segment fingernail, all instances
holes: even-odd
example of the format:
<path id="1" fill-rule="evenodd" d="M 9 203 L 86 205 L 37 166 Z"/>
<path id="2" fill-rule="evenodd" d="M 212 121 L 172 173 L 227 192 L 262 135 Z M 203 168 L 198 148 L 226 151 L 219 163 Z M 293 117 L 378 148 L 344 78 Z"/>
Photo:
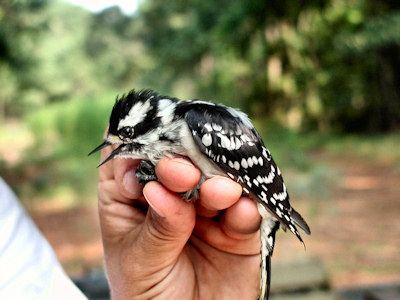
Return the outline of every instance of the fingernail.
<path id="1" fill-rule="evenodd" d="M 123 178 L 123 185 L 126 190 L 126 191 L 135 196 L 138 196 L 142 194 L 143 185 L 139 183 L 139 181 L 135 174 L 135 169 L 134 171 L 133 169 L 126 172 Z"/>
<path id="2" fill-rule="evenodd" d="M 165 215 L 161 213 L 160 212 L 153 204 L 149 199 L 147 195 L 146 194 L 145 188 L 143 191 L 143 195 L 145 199 L 151 208 L 157 215 L 161 217 L 165 217 Z"/>
<path id="3" fill-rule="evenodd" d="M 174 162 L 180 163 L 188 166 L 193 166 L 193 164 L 189 159 L 182 157 L 175 157 L 171 160 Z"/>

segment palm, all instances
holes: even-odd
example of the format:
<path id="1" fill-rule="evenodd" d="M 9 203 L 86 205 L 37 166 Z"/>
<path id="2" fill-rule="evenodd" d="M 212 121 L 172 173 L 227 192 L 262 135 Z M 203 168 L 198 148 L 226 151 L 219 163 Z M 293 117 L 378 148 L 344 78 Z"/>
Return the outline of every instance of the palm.
<path id="1" fill-rule="evenodd" d="M 236 184 L 226 179 L 228 187 L 214 179 L 208 180 L 202 185 L 201 196 L 195 206 L 182 200 L 178 195 L 170 191 L 181 192 L 185 185 L 185 180 L 190 177 L 190 172 L 175 172 L 166 176 L 167 180 L 160 179 L 163 185 L 153 182 L 146 185 L 143 191 L 147 196 L 147 200 L 128 192 L 124 186 L 123 173 L 135 167 L 135 162 L 126 160 L 115 160 L 114 165 L 104 166 L 100 173 L 99 196 L 99 210 L 105 254 L 106 269 L 113 296 L 120 299 L 136 296 L 140 299 L 156 298 L 161 299 L 255 299 L 258 291 L 259 238 L 257 229 L 259 225 L 259 217 L 254 204 L 250 199 L 240 198 L 240 189 L 230 196 L 228 191 L 235 191 Z M 174 174 L 185 174 L 184 183 L 177 188 L 175 184 Z M 168 172 L 174 168 L 167 167 Z M 193 180 L 194 186 L 198 178 Z"/>
<path id="2" fill-rule="evenodd" d="M 253 279 L 258 277 L 259 263 L 259 254 L 247 255 L 234 254 L 225 252 L 217 249 L 209 244 L 194 236 L 192 236 L 189 243 L 186 248 L 187 252 L 197 276 L 196 281 L 199 287 L 199 291 L 200 299 L 256 299 L 258 288 L 258 282 Z M 248 297 L 253 293 L 254 296 Z"/>

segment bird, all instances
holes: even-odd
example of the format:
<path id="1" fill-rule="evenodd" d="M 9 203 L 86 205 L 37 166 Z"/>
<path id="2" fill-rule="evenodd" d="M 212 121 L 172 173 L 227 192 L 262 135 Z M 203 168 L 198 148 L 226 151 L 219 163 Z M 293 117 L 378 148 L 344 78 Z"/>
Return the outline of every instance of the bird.
<path id="1" fill-rule="evenodd" d="M 258 211 L 261 216 L 260 233 L 261 246 L 260 251 L 260 282 L 258 300 L 267 300 L 270 292 L 271 276 L 271 259 L 275 243 L 275 235 L 280 226 L 292 232 L 299 240 L 304 245 L 297 226 L 309 235 L 311 231 L 305 220 L 290 204 L 289 195 L 280 170 L 259 134 L 246 114 L 229 106 L 201 100 L 180 100 L 174 97 L 164 96 L 150 89 L 130 91 L 117 98 L 110 115 L 108 132 L 102 143 L 88 154 L 90 155 L 108 146 L 117 145 L 115 149 L 99 163 L 98 167 L 117 157 L 125 157 L 141 160 L 135 175 L 143 182 L 157 180 L 154 167 L 163 157 L 184 156 L 190 159 L 201 171 L 201 179 L 195 188 L 183 194 L 182 197 L 188 201 L 198 199 L 200 185 L 207 179 L 216 176 L 225 176 L 239 183 L 242 187 L 242 194 L 251 198 L 256 202 Z"/>

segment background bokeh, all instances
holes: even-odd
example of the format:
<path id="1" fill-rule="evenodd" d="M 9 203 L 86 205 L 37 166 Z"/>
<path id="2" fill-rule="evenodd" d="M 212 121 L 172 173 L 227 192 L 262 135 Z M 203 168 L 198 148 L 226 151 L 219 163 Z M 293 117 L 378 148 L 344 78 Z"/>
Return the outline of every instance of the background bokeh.
<path id="1" fill-rule="evenodd" d="M 96 203 L 97 157 L 86 156 L 100 142 L 115 98 L 131 89 L 153 88 L 161 93 L 185 99 L 197 98 L 219 102 L 239 108 L 249 114 L 282 171 L 294 205 L 310 223 L 313 235 L 305 238 L 307 251 L 289 234 L 279 233 L 274 261 L 288 261 L 317 257 L 323 261 L 333 288 L 393 282 L 400 282 L 399 238 L 400 234 L 400 48 L 400 2 L 385 0 L 314 0 L 306 1 L 238 0 L 222 1 L 188 0 L 184 1 L 142 0 L 134 14 L 126 15 L 116 6 L 94 13 L 66 2 L 53 0 L 1 0 L 0 5 L 0 174 L 12 187 L 54 248 L 70 276 L 80 276 L 102 268 L 102 250 L 97 218 Z"/>

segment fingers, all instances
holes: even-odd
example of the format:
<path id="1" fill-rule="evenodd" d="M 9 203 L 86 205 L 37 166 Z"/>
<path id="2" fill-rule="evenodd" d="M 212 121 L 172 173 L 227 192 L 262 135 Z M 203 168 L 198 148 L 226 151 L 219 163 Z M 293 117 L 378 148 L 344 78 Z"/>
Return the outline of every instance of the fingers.
<path id="1" fill-rule="evenodd" d="M 195 231 L 196 235 L 219 248 L 228 250 L 235 245 L 234 240 L 248 240 L 250 247 L 254 246 L 254 236 L 258 236 L 257 232 L 260 224 L 260 219 L 255 202 L 249 198 L 241 197 L 242 187 L 237 183 L 225 177 L 216 177 L 206 180 L 200 187 L 200 197 L 196 203 L 196 211 L 191 203 L 185 203 L 177 193 L 185 192 L 195 187 L 200 179 L 202 173 L 188 160 L 180 157 L 170 158 L 164 157 L 156 166 L 156 173 L 159 180 L 162 184 L 155 182 L 149 183 L 143 188 L 134 174 L 140 161 L 129 159 L 114 159 L 101 167 L 104 177 L 114 178 L 122 195 L 127 199 L 138 199 L 144 194 L 147 203 L 151 208 L 151 212 L 148 216 L 147 224 L 148 234 L 156 232 L 163 235 L 158 241 L 168 240 L 166 236 L 176 239 L 179 245 L 184 245 L 193 228 L 196 214 L 205 218 L 198 218 Z M 247 243 L 238 243 L 234 251 L 241 252 L 246 248 Z M 112 146 L 102 150 L 102 158 L 112 151 Z M 217 220 L 206 220 L 221 215 Z M 171 244 L 177 247 L 176 243 Z"/>
<path id="2" fill-rule="evenodd" d="M 182 251 L 192 233 L 196 218 L 194 204 L 182 200 L 180 196 L 170 191 L 158 182 L 150 182 L 144 186 L 143 195 L 148 206 L 146 213 L 136 209 L 132 204 L 138 199 L 129 204 L 129 199 L 121 200 L 117 192 L 122 184 L 116 182 L 120 180 L 106 180 L 99 185 L 104 193 L 100 193 L 99 200 L 99 212 L 101 224 L 107 274 L 113 294 L 116 298 L 127 298 L 145 293 L 168 277 L 172 269 L 183 264 L 180 259 Z M 119 178 L 126 178 L 127 174 L 132 166 L 133 162 L 128 160 L 120 160 L 122 170 L 116 171 L 115 176 Z M 150 293 L 146 298 L 155 298 Z M 128 170 L 123 176 L 124 170 Z M 111 197 L 112 201 L 106 199 Z"/>
<path id="3" fill-rule="evenodd" d="M 201 187 L 200 194 L 200 198 L 197 203 L 197 214 L 201 217 L 198 217 L 194 231 L 195 235 L 216 248 L 232 253 L 239 254 L 255 254 L 259 252 L 259 229 L 261 218 L 258 212 L 256 203 L 250 198 L 241 196 L 242 189 L 240 185 L 230 179 L 221 177 L 214 177 L 204 182 Z M 218 215 L 221 215 L 217 218 L 212 218 Z"/>
<path id="4" fill-rule="evenodd" d="M 253 234 L 258 231 L 260 222 L 260 216 L 255 203 L 252 199 L 244 197 L 241 198 L 242 188 L 239 184 L 226 177 L 218 176 L 207 180 L 201 185 L 200 192 L 200 197 L 196 202 L 196 211 L 199 216 L 207 218 L 211 218 L 217 216 L 223 211 L 222 216 L 219 221 L 225 235 L 236 238 L 246 238 L 245 236 L 249 234 Z M 169 190 L 175 192 L 185 192 L 195 187 L 199 181 L 201 173 L 188 159 L 180 158 L 164 158 L 156 165 L 156 173 L 161 183 Z M 165 200 L 163 209 L 169 210 Z M 164 210 L 158 213 L 163 215 Z"/>
<path id="5" fill-rule="evenodd" d="M 194 235 L 215 248 L 232 254 L 247 255 L 253 255 L 259 253 L 260 249 L 260 240 L 258 231 L 252 233 L 246 234 L 242 234 L 234 233 L 234 235 L 230 234 L 233 232 L 228 233 L 224 230 L 224 226 L 221 226 L 220 222 L 216 219 L 202 218 L 198 216 L 194 230 Z"/>
<path id="6" fill-rule="evenodd" d="M 194 206 L 193 204 L 182 200 L 180 196 L 168 190 L 161 184 L 157 182 L 150 182 L 143 188 L 143 194 L 149 205 L 150 209 L 146 219 L 138 241 L 140 247 L 136 250 L 143 252 L 141 264 L 145 266 L 157 266 L 158 269 L 165 264 L 172 264 L 177 259 L 188 240 L 194 228 L 196 217 Z"/>
<path id="7" fill-rule="evenodd" d="M 180 253 L 192 233 L 195 223 L 196 215 L 193 203 L 190 203 L 182 200 L 181 196 L 175 194 L 178 192 L 184 192 L 191 189 L 196 186 L 200 178 L 200 171 L 189 161 L 181 157 L 171 158 L 164 157 L 156 166 L 156 173 L 160 182 L 148 182 L 143 189 L 143 194 L 151 209 L 145 222 L 145 229 L 142 233 L 143 241 L 148 247 L 143 247 L 149 251 L 156 251 L 155 256 L 150 259 L 152 260 L 161 258 L 164 261 L 168 255 L 172 259 Z"/>
<path id="8" fill-rule="evenodd" d="M 157 182 L 150 182 L 143 188 L 143 194 L 149 205 L 156 215 L 152 216 L 154 220 L 156 219 L 163 222 L 163 228 L 159 228 L 160 232 L 164 230 L 175 232 L 174 235 L 181 235 L 186 232 L 191 232 L 194 225 L 195 213 L 193 204 L 189 202 L 183 201 L 181 197 L 165 188 L 163 185 Z"/>
<path id="9" fill-rule="evenodd" d="M 242 193 L 242 187 L 237 183 L 225 177 L 214 177 L 202 183 L 200 190 L 200 195 L 199 204 L 204 208 L 210 211 L 217 211 L 225 209 L 231 206 L 238 201 Z"/>
<path id="10" fill-rule="evenodd" d="M 255 233 L 259 230 L 261 220 L 261 216 L 258 212 L 257 205 L 254 200 L 248 197 L 242 197 L 235 204 L 225 211 L 221 218 L 220 223 L 224 232 L 229 236 L 240 239 L 244 236 Z"/>
<path id="11" fill-rule="evenodd" d="M 111 180 L 114 179 L 114 174 L 113 161 L 115 160 L 111 160 L 111 161 L 99 167 L 99 181 Z M 100 161 L 101 162 L 112 152 L 115 147 L 110 146 L 105 148 L 104 148 L 101 150 Z"/>
<path id="12" fill-rule="evenodd" d="M 195 187 L 199 181 L 201 174 L 200 170 L 193 165 L 189 160 L 181 157 L 177 157 L 173 158 L 163 157 L 159 162 L 156 167 L 156 174 L 160 182 L 166 187 L 170 190 L 177 193 L 185 192 Z"/>
<path id="13" fill-rule="evenodd" d="M 258 212 L 256 203 L 251 199 L 247 197 L 242 197 L 231 206 L 222 212 L 219 218 L 210 218 L 198 217 L 194 231 L 195 235 L 214 247 L 227 252 L 237 254 L 255 254 L 259 252 L 259 229 L 261 218 Z"/>
<path id="14" fill-rule="evenodd" d="M 135 175 L 137 167 L 141 160 L 136 160 L 124 158 L 113 159 L 114 176 L 121 192 L 125 197 L 131 199 L 135 199 L 139 198 L 142 194 L 143 184 L 139 184 L 139 180 Z"/>

